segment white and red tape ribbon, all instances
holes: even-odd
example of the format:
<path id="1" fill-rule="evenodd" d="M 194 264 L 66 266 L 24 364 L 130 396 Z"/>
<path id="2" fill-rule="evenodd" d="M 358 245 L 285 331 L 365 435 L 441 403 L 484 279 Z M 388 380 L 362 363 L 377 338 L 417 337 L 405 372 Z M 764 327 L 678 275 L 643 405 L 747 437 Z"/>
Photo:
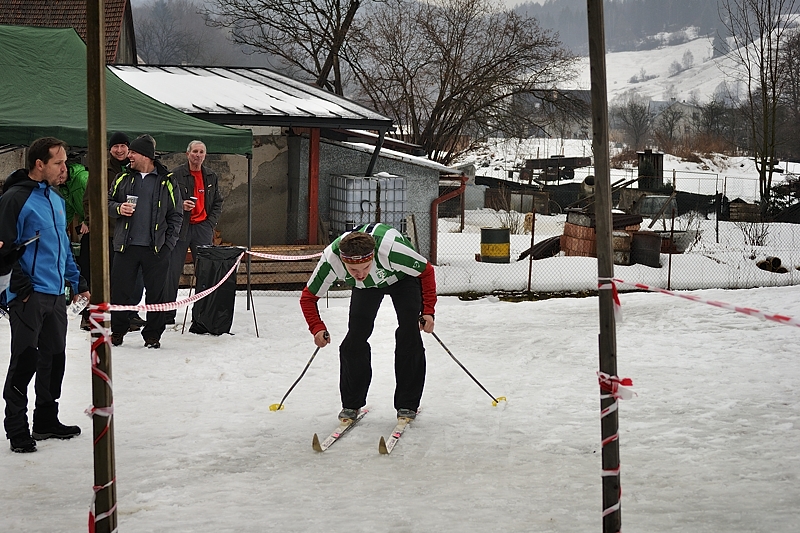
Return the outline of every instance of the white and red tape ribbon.
<path id="1" fill-rule="evenodd" d="M 650 286 L 640 283 L 630 283 L 614 277 L 613 282 L 634 287 L 652 292 L 656 292 L 689 300 L 733 311 L 739 313 L 791 326 L 800 327 L 800 320 L 784 315 L 766 313 L 757 309 L 746 307 L 737 306 L 716 300 L 707 300 L 693 294 L 685 294 Z"/>
<path id="2" fill-rule="evenodd" d="M 599 383 L 602 391 L 608 394 L 601 394 L 601 399 L 613 398 L 613 403 L 606 408 L 601 410 L 601 419 L 618 410 L 618 401 L 621 399 L 630 399 L 637 394 L 629 388 L 634 384 L 630 378 L 621 378 L 597 371 L 597 374 Z M 617 503 L 603 510 L 602 517 L 604 518 L 620 509 L 622 493 L 621 482 L 618 497 Z M 601 477 L 608 477 L 619 476 L 621 468 L 619 464 L 613 469 L 603 469 L 601 473 Z M 614 434 L 605 438 L 601 441 L 602 447 L 619 440 L 619 431 Z"/>

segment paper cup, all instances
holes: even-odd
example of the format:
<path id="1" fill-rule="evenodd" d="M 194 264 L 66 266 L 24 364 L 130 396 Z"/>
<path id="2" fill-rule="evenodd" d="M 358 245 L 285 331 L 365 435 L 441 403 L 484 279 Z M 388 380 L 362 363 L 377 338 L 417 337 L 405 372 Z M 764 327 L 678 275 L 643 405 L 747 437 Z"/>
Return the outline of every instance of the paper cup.
<path id="1" fill-rule="evenodd" d="M 127 195 L 126 203 L 129 203 L 135 205 L 137 204 L 138 196 L 132 195 Z"/>

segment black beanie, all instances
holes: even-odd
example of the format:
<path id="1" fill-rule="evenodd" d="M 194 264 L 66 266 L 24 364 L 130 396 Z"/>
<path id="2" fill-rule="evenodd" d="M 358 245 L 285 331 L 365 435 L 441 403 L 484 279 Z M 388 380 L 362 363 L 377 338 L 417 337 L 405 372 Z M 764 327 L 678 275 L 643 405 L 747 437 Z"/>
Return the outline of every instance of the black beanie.
<path id="1" fill-rule="evenodd" d="M 138 137 L 131 142 L 129 148 L 130 150 L 145 156 L 155 161 L 155 146 L 150 135 L 143 135 Z"/>
<path id="2" fill-rule="evenodd" d="M 130 141 L 128 136 L 122 132 L 115 132 L 110 136 L 108 143 L 108 148 L 110 149 L 115 145 L 120 144 L 124 144 L 128 146 L 130 145 Z"/>

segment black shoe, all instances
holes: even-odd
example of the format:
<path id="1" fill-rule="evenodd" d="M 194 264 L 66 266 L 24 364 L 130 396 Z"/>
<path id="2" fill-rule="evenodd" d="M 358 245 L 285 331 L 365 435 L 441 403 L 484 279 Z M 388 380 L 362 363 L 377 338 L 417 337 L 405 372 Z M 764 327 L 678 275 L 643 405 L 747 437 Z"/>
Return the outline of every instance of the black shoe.
<path id="1" fill-rule="evenodd" d="M 158 349 L 160 348 L 160 339 L 154 338 L 148 338 L 143 341 L 145 341 L 145 345 L 147 348 Z"/>
<path id="2" fill-rule="evenodd" d="M 123 345 L 124 333 L 112 333 L 111 337 L 111 341 L 113 346 L 119 346 Z"/>
<path id="3" fill-rule="evenodd" d="M 128 331 L 130 332 L 139 331 L 146 323 L 146 321 L 138 316 L 139 315 L 134 315 L 131 319 Z"/>
<path id="4" fill-rule="evenodd" d="M 10 437 L 10 450 L 17 453 L 31 453 L 37 451 L 36 441 L 32 438 L 30 434 L 24 434 L 17 437 Z"/>
<path id="5" fill-rule="evenodd" d="M 416 410 L 401 408 L 397 410 L 397 419 L 404 418 L 410 419 L 412 420 L 416 418 L 417 412 Z"/>
<path id="6" fill-rule="evenodd" d="M 37 426 L 34 424 L 32 435 L 34 440 L 44 440 L 53 438 L 66 440 L 77 436 L 81 434 L 81 429 L 77 426 L 67 426 L 58 421 L 54 424 L 49 426 Z"/>

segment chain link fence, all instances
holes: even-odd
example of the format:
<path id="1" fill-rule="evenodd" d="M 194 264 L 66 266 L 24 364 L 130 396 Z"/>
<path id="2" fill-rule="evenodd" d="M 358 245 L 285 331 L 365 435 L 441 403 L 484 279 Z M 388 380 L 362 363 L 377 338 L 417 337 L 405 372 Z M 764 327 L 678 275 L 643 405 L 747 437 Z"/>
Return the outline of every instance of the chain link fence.
<path id="1" fill-rule="evenodd" d="M 470 297 L 500 293 L 528 298 L 544 294 L 595 294 L 597 286 L 597 261 L 591 243 L 583 253 L 562 249 L 565 233 L 569 233 L 568 214 L 574 212 L 570 199 L 579 196 L 576 187 L 593 175 L 593 168 L 576 169 L 570 195 L 551 191 L 542 197 L 510 194 L 505 210 L 499 206 L 465 210 L 462 195 L 439 204 L 435 221 L 430 211 L 410 211 L 387 222 L 397 226 L 436 265 L 438 294 Z M 735 210 L 731 206 L 751 206 L 758 197 L 758 180 L 752 177 L 706 172 L 675 171 L 664 173 L 665 191 L 677 185 L 677 209 L 656 220 L 644 216 L 639 226 L 627 228 L 632 246 L 639 232 L 656 232 L 661 247 L 654 251 L 656 262 L 615 261 L 615 277 L 631 282 L 671 289 L 736 288 L 800 284 L 800 225 L 789 223 L 766 223 Z M 252 288 L 260 294 L 284 294 L 301 290 L 316 264 L 316 258 L 298 260 L 251 258 Z M 324 244 L 298 246 L 258 246 L 254 251 L 284 256 L 299 255 L 306 256 L 323 250 Z M 612 171 L 611 183 L 623 183 L 636 178 L 635 169 Z M 331 230 L 327 216 L 323 214 L 319 230 L 329 241 L 339 233 Z M 486 228 L 508 230 L 506 239 L 487 238 Z M 580 236 L 586 243 L 594 241 L 594 227 L 584 227 Z M 332 290 L 332 296 L 349 294 L 342 284 Z M 485 188 L 486 204 L 496 203 L 490 190 Z M 246 268 L 244 264 L 239 269 L 240 290 Z M 616 206 L 622 195 L 620 189 L 612 195 Z M 437 227 L 432 237 L 427 228 Z M 640 192 L 633 187 L 630 194 L 636 195 Z M 453 192 L 445 187 L 440 193 Z M 535 217 L 530 213 L 535 205 Z"/>

